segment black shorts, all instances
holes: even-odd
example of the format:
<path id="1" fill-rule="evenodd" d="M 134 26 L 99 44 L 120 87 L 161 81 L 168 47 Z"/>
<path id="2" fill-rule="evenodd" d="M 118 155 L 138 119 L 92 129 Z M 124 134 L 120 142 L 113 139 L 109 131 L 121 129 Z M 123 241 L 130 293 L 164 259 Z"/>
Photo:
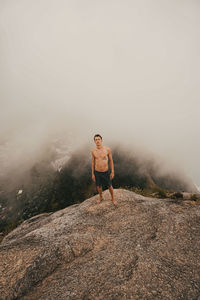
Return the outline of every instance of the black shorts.
<path id="1" fill-rule="evenodd" d="M 101 172 L 94 170 L 94 173 L 96 182 L 96 186 L 103 186 L 110 187 L 112 184 L 110 177 L 110 170 L 103 172 Z"/>

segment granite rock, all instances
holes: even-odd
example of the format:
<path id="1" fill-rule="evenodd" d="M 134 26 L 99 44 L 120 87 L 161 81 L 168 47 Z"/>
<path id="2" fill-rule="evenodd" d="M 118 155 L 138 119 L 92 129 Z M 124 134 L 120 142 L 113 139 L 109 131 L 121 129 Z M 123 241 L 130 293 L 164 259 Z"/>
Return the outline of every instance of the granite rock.
<path id="1" fill-rule="evenodd" d="M 1 299 L 89 299 L 146 299 L 200 299 L 200 205 L 193 201 L 170 199 L 162 199 L 146 197 L 124 189 L 114 189 L 118 206 L 114 207 L 108 190 L 103 192 L 104 201 L 97 205 L 98 195 L 88 199 L 80 204 L 73 205 L 54 213 L 45 213 L 31 218 L 25 221 L 5 237 L 0 245 L 0 291 Z"/>

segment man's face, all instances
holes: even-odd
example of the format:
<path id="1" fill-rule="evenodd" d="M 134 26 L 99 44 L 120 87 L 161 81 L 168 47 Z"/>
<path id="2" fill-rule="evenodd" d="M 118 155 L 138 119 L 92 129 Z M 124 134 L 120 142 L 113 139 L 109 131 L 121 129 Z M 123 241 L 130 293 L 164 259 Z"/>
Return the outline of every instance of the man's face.
<path id="1" fill-rule="evenodd" d="M 95 140 L 94 141 L 97 146 L 101 146 L 102 145 L 102 141 L 100 137 L 95 137 Z"/>

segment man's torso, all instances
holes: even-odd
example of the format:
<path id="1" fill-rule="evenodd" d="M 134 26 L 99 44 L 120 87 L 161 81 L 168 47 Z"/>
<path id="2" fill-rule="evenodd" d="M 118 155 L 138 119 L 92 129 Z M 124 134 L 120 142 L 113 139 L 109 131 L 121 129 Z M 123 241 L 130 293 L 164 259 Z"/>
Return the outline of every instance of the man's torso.
<path id="1" fill-rule="evenodd" d="M 92 152 L 93 152 L 95 159 L 95 170 L 100 172 L 104 172 L 108 170 L 108 150 L 106 146 L 104 146 L 100 149 L 96 148 L 94 148 Z"/>

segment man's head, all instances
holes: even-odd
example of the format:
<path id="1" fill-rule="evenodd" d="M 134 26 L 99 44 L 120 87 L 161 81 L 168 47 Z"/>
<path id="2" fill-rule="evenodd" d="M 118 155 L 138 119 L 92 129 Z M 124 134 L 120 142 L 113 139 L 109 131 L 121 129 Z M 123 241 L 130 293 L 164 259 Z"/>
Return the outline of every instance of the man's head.
<path id="1" fill-rule="evenodd" d="M 101 135 L 97 134 L 94 136 L 94 141 L 97 146 L 101 146 L 102 144 L 102 139 Z"/>

